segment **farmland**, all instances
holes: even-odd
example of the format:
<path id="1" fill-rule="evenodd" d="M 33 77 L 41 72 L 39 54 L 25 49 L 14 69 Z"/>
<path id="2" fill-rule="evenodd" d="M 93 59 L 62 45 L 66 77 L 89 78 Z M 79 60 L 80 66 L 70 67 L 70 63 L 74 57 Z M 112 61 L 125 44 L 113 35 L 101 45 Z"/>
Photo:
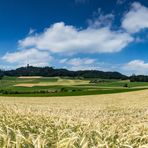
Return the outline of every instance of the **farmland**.
<path id="1" fill-rule="evenodd" d="M 129 82 L 128 80 L 124 80 L 104 79 L 106 80 L 100 79 L 90 79 L 80 78 L 60 77 L 3 77 L 3 78 L 0 82 L 0 95 L 3 96 L 31 96 L 36 97 L 41 96 L 79 96 L 86 95 L 101 94 L 105 94 L 116 93 L 133 91 L 147 89 L 148 87 L 148 83 L 146 82 Z"/>
<path id="2" fill-rule="evenodd" d="M 0 81 L 0 147 L 37 148 L 93 148 L 119 148 L 117 147 L 126 148 L 148 148 L 148 98 L 148 82 L 131 82 L 128 80 L 102 79 L 96 79 L 88 78 L 90 79 L 63 77 L 39 77 L 37 76 L 33 77 L 4 77 Z"/>
<path id="3" fill-rule="evenodd" d="M 148 91 L 146 90 L 141 90 L 143 91 L 138 91 L 122 93 L 84 96 L 50 97 L 4 97 L 0 97 L 0 147 L 24 147 L 49 148 L 47 147 L 56 148 L 90 148 L 94 147 L 101 148 L 115 148 L 119 147 L 124 148 L 148 148 Z"/>

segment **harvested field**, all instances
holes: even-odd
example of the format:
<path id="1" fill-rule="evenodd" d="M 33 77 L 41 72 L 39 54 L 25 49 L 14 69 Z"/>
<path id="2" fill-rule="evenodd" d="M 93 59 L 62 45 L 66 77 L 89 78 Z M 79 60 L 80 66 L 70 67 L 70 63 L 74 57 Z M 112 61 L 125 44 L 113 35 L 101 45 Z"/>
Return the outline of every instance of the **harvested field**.
<path id="1" fill-rule="evenodd" d="M 78 85 L 89 84 L 89 81 L 85 80 L 77 80 L 63 79 L 58 79 L 57 81 L 53 82 L 46 82 L 32 83 L 25 83 L 15 84 L 14 86 L 28 87 L 41 86 L 46 86 L 61 85 Z"/>
<path id="2" fill-rule="evenodd" d="M 44 84 L 38 84 L 40 83 L 35 84 L 25 83 L 23 84 L 24 83 L 18 84 L 14 85 L 14 86 L 27 87 L 42 86 L 48 86 L 50 85 L 46 83 Z"/>

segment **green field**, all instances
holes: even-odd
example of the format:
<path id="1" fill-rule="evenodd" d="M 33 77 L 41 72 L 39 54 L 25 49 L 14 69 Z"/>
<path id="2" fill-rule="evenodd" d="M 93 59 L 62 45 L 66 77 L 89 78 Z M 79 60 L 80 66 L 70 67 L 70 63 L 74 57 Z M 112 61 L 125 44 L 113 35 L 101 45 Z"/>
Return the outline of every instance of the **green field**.
<path id="1" fill-rule="evenodd" d="M 59 77 L 41 77 L 37 78 L 31 77 L 4 77 L 0 82 L 0 95 L 3 96 L 76 96 L 85 95 L 102 94 L 117 93 L 122 92 L 126 92 L 139 90 L 146 89 L 148 88 L 148 83 L 146 82 L 130 82 L 127 80 L 103 80 L 99 82 L 95 83 L 89 83 L 93 80 L 100 80 L 98 79 L 87 79 L 79 78 Z M 129 87 L 124 87 L 125 85 L 126 83 Z"/>

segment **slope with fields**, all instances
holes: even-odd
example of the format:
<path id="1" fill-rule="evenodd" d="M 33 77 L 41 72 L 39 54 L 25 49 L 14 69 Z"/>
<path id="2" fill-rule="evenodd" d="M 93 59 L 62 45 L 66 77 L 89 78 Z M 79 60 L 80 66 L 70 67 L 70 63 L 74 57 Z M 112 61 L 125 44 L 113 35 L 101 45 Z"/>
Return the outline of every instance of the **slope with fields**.
<path id="1" fill-rule="evenodd" d="M 31 97 L 26 98 L 24 97 L 0 97 L 0 103 L 1 101 L 0 110 L 0 123 L 1 127 L 0 132 L 0 147 L 45 147 L 72 148 L 76 147 L 77 148 L 81 147 L 86 148 L 98 147 L 99 148 L 114 148 L 118 147 L 125 148 L 148 148 L 148 93 L 147 89 L 142 91 L 131 92 L 125 93 L 116 94 L 100 95 L 84 96 L 62 97 L 46 97 L 42 98 L 38 97 L 35 98 Z"/>
<path id="2" fill-rule="evenodd" d="M 28 76 L 30 77 L 2 77 L 4 78 L 0 80 L 0 95 L 5 96 L 25 96 L 23 97 L 32 96 L 38 96 L 42 97 L 51 96 L 80 96 L 85 95 L 102 94 L 117 93 L 122 92 L 126 92 L 139 90 L 146 89 L 148 88 L 148 82 L 131 82 L 128 80 L 106 79 L 96 79 L 90 78 L 88 79 L 84 78 L 80 78 L 60 77 L 32 77 Z"/>
<path id="3" fill-rule="evenodd" d="M 22 83 L 14 85 L 15 86 L 29 87 L 38 86 L 47 86 L 62 85 L 80 85 L 89 84 L 89 80 L 80 80 L 76 79 L 76 80 L 69 79 L 65 79 L 57 78 L 57 81 L 53 82 L 47 82 L 49 81 L 45 82 L 42 82 L 43 76 L 41 80 L 41 82 L 35 83 L 24 83 L 26 84 Z M 32 79 L 30 78 L 34 79 L 34 77 L 26 77 L 24 78 L 28 79 L 26 78 L 30 79 L 28 78 Z M 41 78 L 41 77 L 35 77 L 36 78 Z"/>

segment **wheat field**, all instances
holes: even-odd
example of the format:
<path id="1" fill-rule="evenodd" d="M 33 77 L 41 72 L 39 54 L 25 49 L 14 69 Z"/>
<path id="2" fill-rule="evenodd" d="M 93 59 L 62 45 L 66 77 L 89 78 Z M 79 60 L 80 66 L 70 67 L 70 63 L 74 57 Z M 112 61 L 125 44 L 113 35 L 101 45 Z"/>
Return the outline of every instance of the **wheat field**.
<path id="1" fill-rule="evenodd" d="M 40 98 L 36 97 L 21 97 L 0 97 L 0 147 L 5 148 L 148 148 L 148 90 L 141 91 L 115 94 L 101 95 L 84 96 L 64 97 L 44 97 Z"/>

